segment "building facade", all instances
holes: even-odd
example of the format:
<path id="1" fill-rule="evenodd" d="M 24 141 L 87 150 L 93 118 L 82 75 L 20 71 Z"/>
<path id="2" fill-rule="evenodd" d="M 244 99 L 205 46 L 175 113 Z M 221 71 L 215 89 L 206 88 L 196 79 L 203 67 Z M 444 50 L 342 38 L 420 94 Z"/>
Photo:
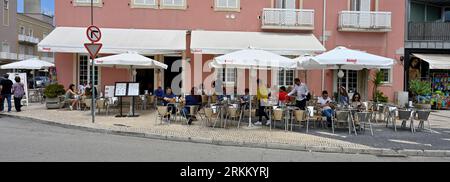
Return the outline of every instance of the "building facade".
<path id="1" fill-rule="evenodd" d="M 450 93 L 450 35 L 450 1 L 446 0 L 407 0 L 407 8 L 405 46 L 405 78 L 407 78 L 404 84 L 406 89 L 408 89 L 410 80 L 420 79 L 430 81 L 432 84 L 432 91 L 442 91 L 447 97 Z"/>
<path id="2" fill-rule="evenodd" d="M 17 2 L 8 0 L 1 0 L 0 3 L 0 60 L 0 64 L 9 63 L 17 59 L 17 41 L 16 22 L 16 18 Z"/>
<path id="3" fill-rule="evenodd" d="M 293 58 L 306 54 L 317 54 L 341 46 L 360 50 L 394 59 L 399 61 L 403 53 L 404 37 L 405 7 L 398 4 L 405 4 L 405 0 L 200 0 L 94 0 L 94 24 L 104 29 L 104 49 L 101 56 L 118 53 L 112 47 L 111 35 L 121 30 L 130 39 L 122 44 L 147 56 L 170 65 L 168 70 L 138 70 L 136 76 L 146 90 L 152 90 L 157 86 L 173 86 L 172 79 L 179 79 L 185 90 L 203 83 L 207 87 L 210 81 L 219 79 L 231 86 L 243 77 L 248 78 L 250 73 L 244 72 L 242 76 L 235 70 L 221 70 L 213 74 L 207 63 L 216 56 L 237 50 L 253 47 L 270 51 Z M 88 27 L 91 23 L 89 0 L 57 0 L 55 4 L 56 30 L 40 43 L 39 50 L 46 52 L 56 52 L 55 61 L 59 82 L 65 85 L 72 83 L 77 85 L 86 81 L 91 77 L 88 57 L 81 44 L 87 41 L 82 30 L 76 27 Z M 320 71 L 288 71 L 282 71 L 258 73 L 267 75 L 267 83 L 271 86 L 292 85 L 294 77 L 300 77 L 308 84 L 314 95 L 320 95 L 322 90 L 337 91 L 337 71 L 330 70 Z M 342 84 L 353 92 L 361 92 L 366 99 L 372 98 L 371 71 L 346 71 Z M 379 89 L 393 101 L 395 91 L 403 91 L 403 64 L 396 64 L 391 68 L 383 70 L 385 74 L 385 82 Z M 129 71 L 113 68 L 95 68 L 97 83 L 101 88 L 117 81 L 129 81 Z M 135 46 L 130 42 L 134 41 L 131 34 L 138 35 L 147 31 L 149 36 L 153 33 L 167 39 L 146 38 L 135 42 Z M 146 39 L 162 42 L 161 46 L 136 48 L 136 46 L 145 44 Z M 184 45 L 174 47 L 181 42 L 171 43 L 172 47 L 165 47 L 167 42 L 180 40 L 184 39 Z M 173 31 L 185 31 L 185 36 L 179 38 Z M 80 36 L 81 42 L 61 35 Z M 172 66 L 174 62 L 180 62 L 182 66 Z M 243 87 L 248 87 L 249 83 L 244 83 Z"/>

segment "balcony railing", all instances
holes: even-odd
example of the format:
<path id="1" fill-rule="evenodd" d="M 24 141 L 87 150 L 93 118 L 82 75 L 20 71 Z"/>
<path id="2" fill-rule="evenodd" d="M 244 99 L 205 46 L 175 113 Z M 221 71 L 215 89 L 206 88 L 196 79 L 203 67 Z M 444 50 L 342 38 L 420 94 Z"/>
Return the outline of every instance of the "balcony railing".
<path id="1" fill-rule="evenodd" d="M 441 41 L 449 41 L 450 39 L 450 23 L 448 22 L 409 22 L 408 25 L 408 40 L 422 40 Z"/>
<path id="2" fill-rule="evenodd" d="M 12 60 L 16 60 L 17 58 L 17 54 L 8 52 L 0 52 L 0 59 Z"/>
<path id="3" fill-rule="evenodd" d="M 19 61 L 20 60 L 24 60 L 33 58 L 37 58 L 39 56 L 34 55 L 20 54 L 18 56 Z"/>
<path id="4" fill-rule="evenodd" d="M 303 30 L 314 30 L 314 10 L 300 9 L 285 9 L 263 8 L 262 25 L 262 29 L 282 29 Z"/>
<path id="5" fill-rule="evenodd" d="M 54 57 L 41 57 L 42 60 L 49 62 L 54 63 Z"/>
<path id="6" fill-rule="evenodd" d="M 386 32 L 391 31 L 391 12 L 381 12 L 359 11 L 343 11 L 339 13 L 339 31 L 353 31 L 374 32 Z"/>
<path id="7" fill-rule="evenodd" d="M 19 33 L 18 38 L 19 42 L 24 42 L 34 44 L 38 44 L 39 42 L 39 38 L 34 37 L 20 34 Z"/>

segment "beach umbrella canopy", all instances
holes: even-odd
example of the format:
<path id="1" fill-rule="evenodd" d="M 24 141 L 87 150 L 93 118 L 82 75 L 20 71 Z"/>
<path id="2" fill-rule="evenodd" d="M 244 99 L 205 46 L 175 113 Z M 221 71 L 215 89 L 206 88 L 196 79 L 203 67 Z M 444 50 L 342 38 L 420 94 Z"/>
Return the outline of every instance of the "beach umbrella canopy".
<path id="1" fill-rule="evenodd" d="M 224 68 L 224 67 L 228 68 L 249 69 L 268 69 L 277 68 L 292 69 L 296 69 L 297 63 L 291 59 L 274 53 L 262 50 L 252 49 L 246 49 L 237 51 L 227 54 L 215 58 L 211 64 L 212 67 L 217 68 Z"/>
<path id="2" fill-rule="evenodd" d="M 305 69 L 333 69 L 356 70 L 369 69 L 382 68 L 386 68 L 391 67 L 394 63 L 393 59 L 380 56 L 368 53 L 362 51 L 354 50 L 343 47 L 338 47 L 332 50 L 316 56 L 304 59 L 300 59 L 299 65 Z"/>
<path id="3" fill-rule="evenodd" d="M 40 60 L 36 58 L 32 58 L 34 59 L 29 59 L 21 61 L 11 63 L 0 66 L 1 69 L 20 69 L 33 70 L 46 69 L 50 67 L 54 67 L 55 65 L 52 63 L 46 61 Z"/>
<path id="4" fill-rule="evenodd" d="M 158 68 L 167 69 L 168 66 L 165 64 L 152 59 L 133 52 L 129 52 L 127 53 L 126 53 L 115 55 L 98 58 L 95 59 L 95 64 L 99 66 L 112 67 L 122 68 L 141 69 L 145 69 Z"/>

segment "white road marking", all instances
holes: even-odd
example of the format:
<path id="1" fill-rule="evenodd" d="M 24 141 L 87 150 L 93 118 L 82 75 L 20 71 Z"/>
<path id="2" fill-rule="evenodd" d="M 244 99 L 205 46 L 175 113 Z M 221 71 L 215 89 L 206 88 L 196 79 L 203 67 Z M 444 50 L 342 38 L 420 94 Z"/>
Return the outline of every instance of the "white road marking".
<path id="1" fill-rule="evenodd" d="M 442 140 L 450 141 L 450 138 L 442 138 Z"/>
<path id="2" fill-rule="evenodd" d="M 430 146 L 430 147 L 433 145 L 429 144 L 424 144 L 410 141 L 402 140 L 397 140 L 389 139 L 389 141 L 399 143 L 409 144 L 418 145 Z"/>
<path id="3" fill-rule="evenodd" d="M 326 132 L 315 132 L 317 133 L 326 135 L 339 137 L 344 138 L 348 137 L 346 136 L 340 135 Z"/>

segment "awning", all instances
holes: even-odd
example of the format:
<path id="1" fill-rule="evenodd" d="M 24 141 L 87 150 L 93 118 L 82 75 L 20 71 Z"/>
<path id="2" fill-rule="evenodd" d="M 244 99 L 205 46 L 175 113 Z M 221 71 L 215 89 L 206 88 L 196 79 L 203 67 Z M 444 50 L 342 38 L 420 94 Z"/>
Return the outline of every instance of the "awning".
<path id="1" fill-rule="evenodd" d="M 263 50 L 286 56 L 290 55 L 297 56 L 305 54 L 313 54 L 317 52 L 322 52 L 326 50 L 313 34 L 276 33 L 256 32 L 221 31 L 192 31 L 191 38 L 191 50 L 193 53 L 208 54 L 225 54 L 239 50 L 251 48 Z"/>
<path id="2" fill-rule="evenodd" d="M 172 54 L 179 53 L 186 50 L 186 30 L 160 30 L 138 29 L 126 29 L 104 28 L 100 28 L 102 33 L 102 37 L 100 41 L 103 45 L 103 46 L 99 53 L 110 54 L 115 54 L 124 53 L 130 51 L 145 55 L 152 54 Z M 80 27 L 57 27 L 45 38 L 38 44 L 39 51 L 46 52 L 80 53 L 87 53 L 84 44 L 89 42 L 86 35 L 86 28 Z"/>
<path id="3" fill-rule="evenodd" d="M 430 69 L 450 69 L 450 54 L 413 54 L 414 56 L 419 58 L 429 63 Z"/>

